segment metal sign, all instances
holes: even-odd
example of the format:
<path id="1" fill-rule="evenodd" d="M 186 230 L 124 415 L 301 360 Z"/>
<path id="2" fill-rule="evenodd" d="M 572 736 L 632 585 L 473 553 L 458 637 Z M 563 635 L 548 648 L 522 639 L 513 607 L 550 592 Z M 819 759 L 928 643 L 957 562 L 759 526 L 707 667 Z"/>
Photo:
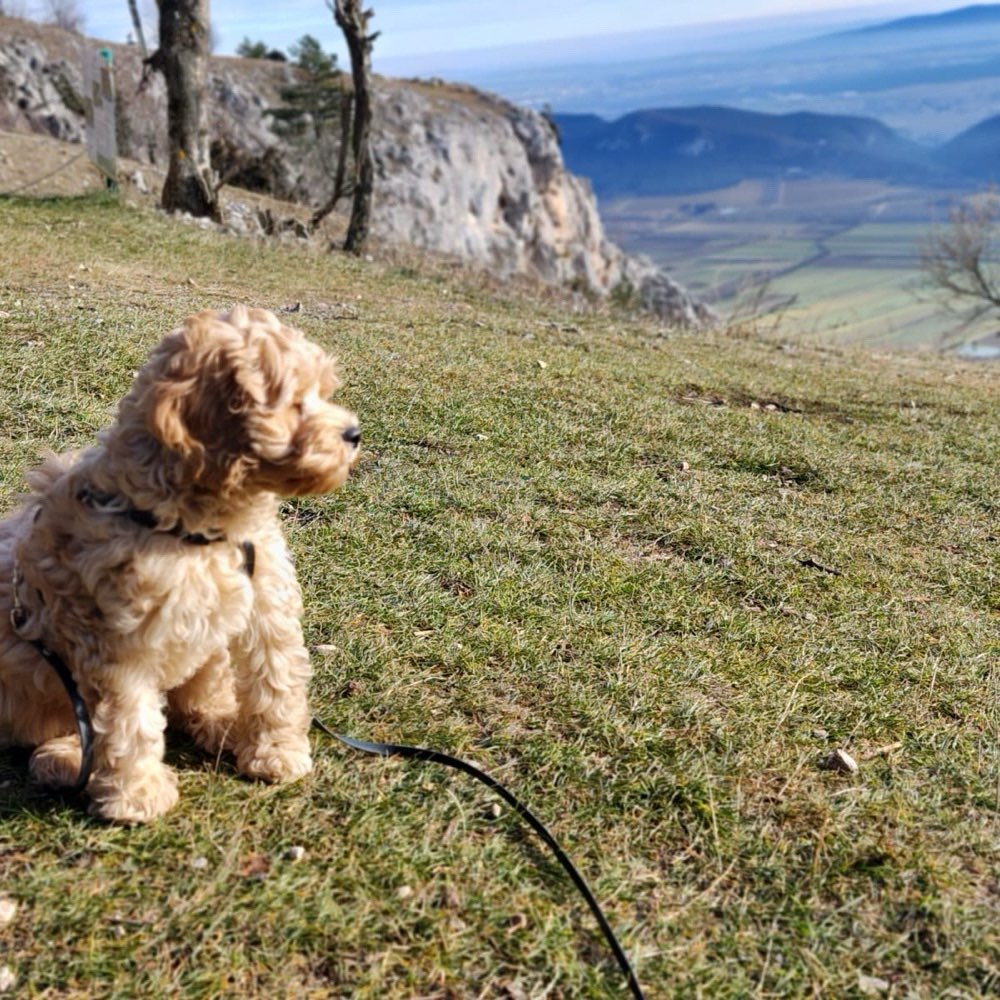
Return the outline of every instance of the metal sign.
<path id="1" fill-rule="evenodd" d="M 86 124 L 86 144 L 89 157 L 112 185 L 117 181 L 117 151 L 114 82 L 112 72 L 112 52 L 106 48 L 95 51 L 84 47 L 83 57 L 84 101 Z"/>

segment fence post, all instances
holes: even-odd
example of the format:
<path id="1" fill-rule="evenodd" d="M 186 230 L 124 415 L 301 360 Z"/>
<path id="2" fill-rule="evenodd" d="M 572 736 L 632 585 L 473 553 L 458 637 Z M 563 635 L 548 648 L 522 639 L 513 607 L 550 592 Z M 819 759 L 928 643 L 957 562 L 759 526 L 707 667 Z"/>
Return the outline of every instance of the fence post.
<path id="1" fill-rule="evenodd" d="M 86 121 L 86 144 L 89 157 L 105 177 L 106 188 L 110 191 L 118 191 L 117 164 L 116 109 L 111 49 L 104 48 L 96 51 L 85 47 L 83 52 L 84 101 Z"/>

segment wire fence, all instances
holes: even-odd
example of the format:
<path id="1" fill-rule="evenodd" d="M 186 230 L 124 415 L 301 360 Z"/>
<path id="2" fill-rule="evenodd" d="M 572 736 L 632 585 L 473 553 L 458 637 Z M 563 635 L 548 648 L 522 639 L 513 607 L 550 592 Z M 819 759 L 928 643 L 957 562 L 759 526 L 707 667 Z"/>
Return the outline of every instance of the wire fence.
<path id="1" fill-rule="evenodd" d="M 85 149 L 70 159 L 44 174 L 18 186 L 12 189 L 0 192 L 0 195 L 7 197 L 17 195 L 24 191 L 29 190 L 63 171 L 87 155 L 86 149 Z"/>

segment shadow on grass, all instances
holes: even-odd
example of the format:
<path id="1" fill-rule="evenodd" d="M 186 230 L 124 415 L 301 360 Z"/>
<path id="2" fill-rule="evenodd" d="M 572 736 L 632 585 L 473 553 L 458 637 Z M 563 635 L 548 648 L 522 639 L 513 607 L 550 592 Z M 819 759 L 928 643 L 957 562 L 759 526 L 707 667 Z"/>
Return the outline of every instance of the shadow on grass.
<path id="1" fill-rule="evenodd" d="M 45 789 L 31 782 L 28 775 L 28 764 L 32 750 L 25 748 L 6 748 L 0 751 L 0 817 L 29 813 L 38 816 L 55 813 L 63 814 L 75 811 L 85 811 L 85 802 L 79 794 L 68 791 Z"/>
<path id="2" fill-rule="evenodd" d="M 0 749 L 0 817 L 29 813 L 38 816 L 53 814 L 63 815 L 74 812 L 82 816 L 87 815 L 87 795 L 66 789 L 44 788 L 29 779 L 28 768 L 31 752 L 30 748 L 15 747 Z M 234 777 L 239 777 L 233 758 L 228 753 L 216 756 L 208 755 L 183 734 L 170 731 L 164 762 L 176 771 L 196 771 L 210 768 L 218 774 Z"/>

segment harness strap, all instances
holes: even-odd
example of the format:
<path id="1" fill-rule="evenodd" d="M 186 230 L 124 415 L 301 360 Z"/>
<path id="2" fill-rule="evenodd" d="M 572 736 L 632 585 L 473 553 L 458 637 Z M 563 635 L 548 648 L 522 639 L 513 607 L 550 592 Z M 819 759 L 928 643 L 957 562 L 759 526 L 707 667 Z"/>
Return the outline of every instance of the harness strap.
<path id="1" fill-rule="evenodd" d="M 436 763 L 461 771 L 473 777 L 492 790 L 511 806 L 545 843 L 571 879 L 592 912 L 625 978 L 634 1000 L 644 1000 L 644 994 L 628 958 L 593 893 L 569 857 L 541 821 L 506 788 L 486 772 L 464 760 L 435 750 L 399 744 L 364 741 L 334 732 L 314 716 L 311 724 L 326 735 L 336 739 L 355 750 L 385 757 L 393 756 Z"/>
<path id="2" fill-rule="evenodd" d="M 155 532 L 176 537 L 188 544 L 203 545 L 226 540 L 225 534 L 220 530 L 207 534 L 196 532 L 187 532 L 180 520 L 168 528 L 162 528 L 157 518 L 151 511 L 135 507 L 127 503 L 120 495 L 97 490 L 88 483 L 84 483 L 77 491 L 76 500 L 94 509 L 116 514 L 125 517 L 140 526 Z"/>

